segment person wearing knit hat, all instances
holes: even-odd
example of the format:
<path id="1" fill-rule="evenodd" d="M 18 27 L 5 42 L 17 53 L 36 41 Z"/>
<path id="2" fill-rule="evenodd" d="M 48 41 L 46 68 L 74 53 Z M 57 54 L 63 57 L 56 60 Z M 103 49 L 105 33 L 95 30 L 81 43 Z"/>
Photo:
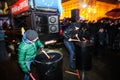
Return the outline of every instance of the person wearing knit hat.
<path id="1" fill-rule="evenodd" d="M 18 47 L 18 63 L 23 72 L 25 73 L 24 80 L 30 80 L 29 73 L 30 75 L 30 65 L 31 63 L 34 59 L 37 54 L 38 49 L 37 51 L 38 47 L 39 48 L 43 51 L 44 46 L 40 40 L 39 38 L 38 40 L 38 33 L 34 30 L 29 29 L 25 32 L 24 32 L 22 40 L 20 43 Z"/>
<path id="2" fill-rule="evenodd" d="M 26 38 L 31 41 L 32 41 L 37 38 L 38 38 L 38 33 L 36 31 L 32 30 L 27 30 L 26 33 Z"/>

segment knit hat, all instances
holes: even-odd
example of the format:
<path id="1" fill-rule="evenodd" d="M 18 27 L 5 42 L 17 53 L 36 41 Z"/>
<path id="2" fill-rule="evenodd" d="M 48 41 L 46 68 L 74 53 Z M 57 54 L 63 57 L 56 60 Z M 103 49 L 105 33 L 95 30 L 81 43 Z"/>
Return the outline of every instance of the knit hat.
<path id="1" fill-rule="evenodd" d="M 26 38 L 31 41 L 37 38 L 38 37 L 38 33 L 34 30 L 28 30 L 24 33 L 26 33 Z"/>

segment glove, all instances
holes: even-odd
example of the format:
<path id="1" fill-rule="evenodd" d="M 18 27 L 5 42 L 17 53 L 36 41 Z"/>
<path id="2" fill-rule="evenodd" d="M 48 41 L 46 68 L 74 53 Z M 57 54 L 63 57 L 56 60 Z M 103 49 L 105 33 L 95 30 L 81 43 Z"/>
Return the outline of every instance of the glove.
<path id="1" fill-rule="evenodd" d="M 69 37 L 68 41 L 72 41 L 71 37 L 70 39 Z"/>
<path id="2" fill-rule="evenodd" d="M 42 47 L 41 50 L 44 50 L 44 47 Z"/>

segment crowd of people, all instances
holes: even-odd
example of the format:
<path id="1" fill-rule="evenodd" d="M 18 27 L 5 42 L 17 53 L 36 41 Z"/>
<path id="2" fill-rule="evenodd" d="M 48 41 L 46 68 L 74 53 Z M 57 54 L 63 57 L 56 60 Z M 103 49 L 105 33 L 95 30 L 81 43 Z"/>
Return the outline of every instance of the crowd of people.
<path id="1" fill-rule="evenodd" d="M 114 48 L 115 46 L 115 41 L 118 40 L 119 40 L 120 32 L 120 19 L 112 20 L 114 19 L 102 19 L 95 22 L 94 20 L 93 22 L 85 20 L 80 20 L 76 22 L 78 23 L 80 28 L 80 32 L 84 32 L 84 31 L 88 33 L 89 35 L 89 40 L 93 39 L 94 38 L 102 47 L 102 45 L 107 46 L 111 48 Z M 65 18 L 61 24 L 63 31 L 65 31 L 63 30 L 74 22 L 71 21 L 73 20 L 69 18 Z"/>
<path id="2" fill-rule="evenodd" d="M 120 45 L 120 19 L 112 20 L 114 19 L 102 19 L 95 22 L 96 21 L 90 22 L 92 21 L 82 20 L 76 20 L 69 18 L 64 18 L 62 22 L 61 21 L 61 25 L 63 32 L 63 41 L 66 48 L 67 49 L 70 56 L 69 59 L 69 64 L 70 68 L 73 68 L 74 67 L 73 60 L 75 53 L 75 41 L 82 42 L 88 42 L 93 44 L 95 49 L 94 50 L 96 56 L 99 56 L 97 55 L 102 54 L 98 51 L 96 50 L 100 49 L 103 50 L 105 48 L 113 49 L 118 50 L 119 53 Z M 79 29 L 77 30 L 76 31 L 76 26 Z M 75 39 L 75 36 L 77 40 L 73 40 Z"/>

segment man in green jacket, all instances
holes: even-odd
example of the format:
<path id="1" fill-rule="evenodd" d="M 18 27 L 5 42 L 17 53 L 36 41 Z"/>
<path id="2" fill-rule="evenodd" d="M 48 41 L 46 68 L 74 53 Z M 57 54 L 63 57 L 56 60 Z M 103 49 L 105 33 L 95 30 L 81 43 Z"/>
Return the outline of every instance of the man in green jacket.
<path id="1" fill-rule="evenodd" d="M 19 65 L 23 72 L 25 72 L 24 80 L 30 80 L 29 76 L 30 72 L 30 65 L 32 61 L 33 61 L 37 53 L 38 48 L 41 48 L 42 51 L 45 51 L 43 50 L 44 46 L 41 41 L 40 41 L 38 37 L 38 33 L 36 31 L 32 30 L 27 30 L 24 34 L 21 42 L 18 48 L 18 61 Z"/>

